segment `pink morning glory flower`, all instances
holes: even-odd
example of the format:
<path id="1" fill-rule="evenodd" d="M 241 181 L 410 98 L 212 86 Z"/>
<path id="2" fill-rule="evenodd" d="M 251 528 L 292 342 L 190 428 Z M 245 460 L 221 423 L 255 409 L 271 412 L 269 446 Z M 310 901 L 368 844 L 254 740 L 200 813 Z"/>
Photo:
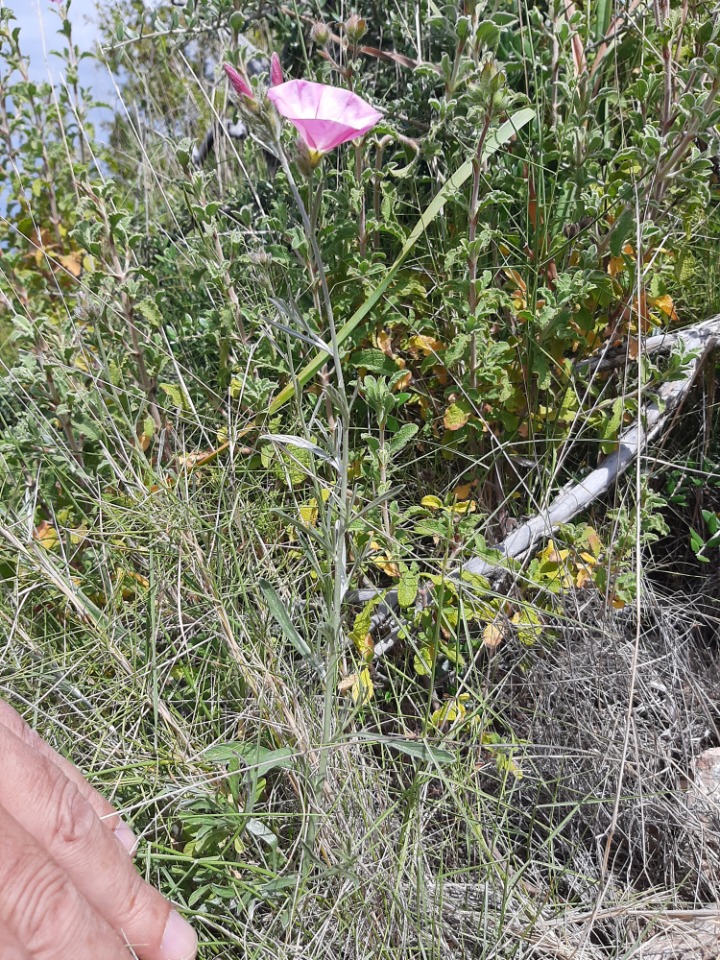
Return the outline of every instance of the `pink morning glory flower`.
<path id="1" fill-rule="evenodd" d="M 361 136 L 377 124 L 383 115 L 360 97 L 349 91 L 323 84 L 304 80 L 294 80 L 271 87 L 266 94 L 279 113 L 294 125 L 309 149 L 312 162 L 318 162 L 321 157 L 343 143 Z"/>

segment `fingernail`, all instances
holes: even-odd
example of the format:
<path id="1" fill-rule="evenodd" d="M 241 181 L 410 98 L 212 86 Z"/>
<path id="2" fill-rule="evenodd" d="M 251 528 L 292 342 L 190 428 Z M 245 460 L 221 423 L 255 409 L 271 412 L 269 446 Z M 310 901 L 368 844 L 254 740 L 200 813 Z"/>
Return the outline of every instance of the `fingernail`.
<path id="1" fill-rule="evenodd" d="M 135 853 L 137 846 L 137 839 L 131 829 L 122 819 L 114 831 L 115 836 L 131 856 Z"/>
<path id="2" fill-rule="evenodd" d="M 191 926 L 176 911 L 172 911 L 167 921 L 161 945 L 161 954 L 162 960 L 194 960 L 197 952 L 197 935 Z"/>

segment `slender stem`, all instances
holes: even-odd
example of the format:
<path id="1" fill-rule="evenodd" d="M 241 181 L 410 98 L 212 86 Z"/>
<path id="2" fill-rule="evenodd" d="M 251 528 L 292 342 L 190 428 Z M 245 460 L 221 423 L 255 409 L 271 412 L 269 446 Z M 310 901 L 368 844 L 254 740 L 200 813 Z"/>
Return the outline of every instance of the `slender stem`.
<path id="1" fill-rule="evenodd" d="M 387 475 L 387 459 L 388 455 L 385 442 L 385 434 L 386 422 L 382 421 L 379 425 L 379 465 L 380 487 L 379 492 L 382 496 L 387 492 L 388 488 Z M 391 539 L 392 534 L 388 499 L 384 498 L 381 506 L 384 530 L 388 539 Z"/>
<path id="2" fill-rule="evenodd" d="M 320 281 L 328 324 L 331 345 L 336 368 L 336 376 L 340 395 L 344 395 L 344 381 L 340 361 L 340 355 L 336 329 L 325 269 L 317 241 L 316 233 L 313 228 L 305 206 L 281 144 L 278 142 L 278 153 L 282 169 L 286 176 L 288 183 L 302 220 L 304 229 L 314 257 Z"/>
<path id="3" fill-rule="evenodd" d="M 78 138 L 81 163 L 85 164 L 87 159 L 85 140 L 83 132 L 83 125 L 84 115 L 83 104 L 78 81 L 79 75 L 79 63 L 77 55 L 77 51 L 74 45 L 72 37 L 72 26 L 70 26 L 69 32 L 67 38 L 68 62 L 73 71 L 74 80 L 71 87 L 73 94 L 75 111 L 78 123 Z"/>
<path id="4" fill-rule="evenodd" d="M 479 216 L 478 206 L 482 165 L 482 152 L 492 118 L 492 110 L 488 109 L 485 116 L 476 154 L 472 162 L 473 172 L 472 186 L 469 213 L 468 238 L 470 248 L 468 258 L 469 283 L 468 302 L 470 314 L 474 317 L 477 306 L 477 275 L 478 253 L 475 246 Z M 470 382 L 473 389 L 477 384 L 477 349 L 476 334 L 474 330 L 471 337 L 470 354 Z"/>
<path id="5" fill-rule="evenodd" d="M 365 190 L 362 182 L 363 162 L 363 152 L 360 146 L 355 145 L 355 174 L 360 197 L 359 206 L 359 218 L 358 237 L 361 257 L 365 257 L 367 246 L 366 221 L 366 209 Z"/>
<path id="6" fill-rule="evenodd" d="M 476 238 L 479 218 L 478 206 L 481 174 L 482 170 L 482 152 L 489 129 L 492 117 L 492 113 L 489 109 L 486 113 L 476 154 L 472 162 L 473 174 L 469 214 L 468 239 L 470 246 L 468 261 L 470 281 L 469 296 L 470 311 L 474 313 L 477 303 L 477 293 L 476 286 L 478 254 L 472 247 Z"/>
<path id="7" fill-rule="evenodd" d="M 456 49 L 451 75 L 450 79 L 446 85 L 446 94 L 451 97 L 454 92 L 458 73 L 463 54 L 466 44 L 466 40 L 460 40 Z"/>
<path id="8" fill-rule="evenodd" d="M 306 177 L 307 199 L 306 203 L 311 230 L 315 234 L 317 221 L 320 213 L 322 189 L 322 179 L 319 190 L 315 191 L 313 185 L 314 170 L 310 170 Z M 305 260 L 305 265 L 310 275 L 311 281 L 311 292 L 315 309 L 319 318 L 321 318 L 323 310 L 320 291 L 318 287 L 318 276 L 313 252 L 311 248 Z M 324 369 L 325 377 L 323 383 L 326 388 L 328 381 L 327 365 Z"/>
<path id="9" fill-rule="evenodd" d="M 373 180 L 373 212 L 376 223 L 379 223 L 381 214 L 381 174 L 384 151 L 385 147 L 391 142 L 392 138 L 389 134 L 379 140 L 376 146 L 375 169 Z M 374 248 L 378 249 L 380 240 L 380 236 L 376 228 L 374 233 L 373 242 Z"/>
<path id="10" fill-rule="evenodd" d="M 243 343 L 247 343 L 248 339 L 242 315 L 242 310 L 239 298 L 235 289 L 227 262 L 223 252 L 219 232 L 214 225 L 212 231 L 212 237 L 218 262 L 223 274 L 223 277 L 228 297 L 233 307 L 241 339 Z"/>
<path id="11" fill-rule="evenodd" d="M 333 720 L 339 662 L 339 653 L 342 648 L 342 605 L 346 588 L 346 541 L 349 517 L 349 407 L 345 390 L 339 345 L 325 269 L 317 239 L 316 225 L 310 218 L 279 140 L 277 144 L 280 162 L 299 212 L 315 262 L 324 300 L 337 385 L 337 390 L 330 394 L 326 381 L 326 395 L 329 400 L 334 398 L 338 416 L 332 426 L 336 457 L 339 467 L 335 499 L 337 514 L 333 522 L 327 524 L 329 550 L 332 554 L 332 572 L 326 582 L 327 623 L 326 628 L 326 671 L 323 704 L 322 746 L 319 752 L 316 794 L 327 790 L 327 770 L 333 735 Z M 311 831 L 311 840 L 315 838 L 317 831 L 314 827 Z M 319 213 L 319 208 L 312 213 L 315 219 Z"/>
<path id="12" fill-rule="evenodd" d="M 146 398 L 150 414 L 157 430 L 161 430 L 163 426 L 163 420 L 157 402 L 157 383 L 155 378 L 151 376 L 146 365 L 144 352 L 141 344 L 135 319 L 135 314 L 132 301 L 125 289 L 127 272 L 123 267 L 111 232 L 109 218 L 103 204 L 102 213 L 107 231 L 108 247 L 114 274 L 120 288 L 120 295 L 122 311 L 130 338 L 132 348 L 130 352 L 135 359 L 138 373 L 138 379 Z"/>

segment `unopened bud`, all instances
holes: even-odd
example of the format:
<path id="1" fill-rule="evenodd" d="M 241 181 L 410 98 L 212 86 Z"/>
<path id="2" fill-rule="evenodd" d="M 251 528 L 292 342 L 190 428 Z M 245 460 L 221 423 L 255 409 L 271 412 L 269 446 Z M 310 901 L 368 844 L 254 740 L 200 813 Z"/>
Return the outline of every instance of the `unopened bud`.
<path id="1" fill-rule="evenodd" d="M 254 95 L 252 90 L 247 82 L 234 67 L 229 64 L 225 64 L 224 69 L 227 76 L 236 93 L 240 96 L 254 101 Z"/>
<path id="2" fill-rule="evenodd" d="M 367 26 L 366 21 L 355 14 L 352 14 L 345 23 L 344 27 L 346 35 L 349 41 L 354 44 L 358 43 L 365 35 L 367 31 Z"/>
<path id="3" fill-rule="evenodd" d="M 328 27 L 323 21 L 316 21 L 311 29 L 310 36 L 313 42 L 321 46 L 327 45 L 330 39 L 330 32 Z"/>
<path id="4" fill-rule="evenodd" d="M 282 84 L 284 81 L 280 60 L 277 53 L 273 53 L 271 59 L 270 73 L 271 85 L 276 86 Z"/>

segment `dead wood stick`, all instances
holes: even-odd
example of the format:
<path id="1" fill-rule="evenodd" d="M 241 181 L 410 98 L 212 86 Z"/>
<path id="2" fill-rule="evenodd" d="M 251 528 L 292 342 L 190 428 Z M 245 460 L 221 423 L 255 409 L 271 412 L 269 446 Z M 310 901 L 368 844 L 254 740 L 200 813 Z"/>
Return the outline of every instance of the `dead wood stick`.
<path id="1" fill-rule="evenodd" d="M 670 381 L 661 385 L 654 397 L 647 402 L 636 421 L 620 435 L 617 450 L 605 458 L 599 466 L 580 481 L 567 488 L 546 509 L 522 524 L 499 545 L 495 547 L 505 558 L 520 559 L 539 541 L 554 532 L 558 526 L 571 520 L 607 491 L 651 441 L 659 435 L 674 411 L 690 390 L 700 365 L 700 358 L 720 343 L 720 317 L 676 333 L 676 343 L 681 340 L 689 351 L 698 351 L 698 355 L 689 362 L 682 379 Z M 476 557 L 463 564 L 461 571 L 487 576 L 498 572 L 499 564 Z"/>

